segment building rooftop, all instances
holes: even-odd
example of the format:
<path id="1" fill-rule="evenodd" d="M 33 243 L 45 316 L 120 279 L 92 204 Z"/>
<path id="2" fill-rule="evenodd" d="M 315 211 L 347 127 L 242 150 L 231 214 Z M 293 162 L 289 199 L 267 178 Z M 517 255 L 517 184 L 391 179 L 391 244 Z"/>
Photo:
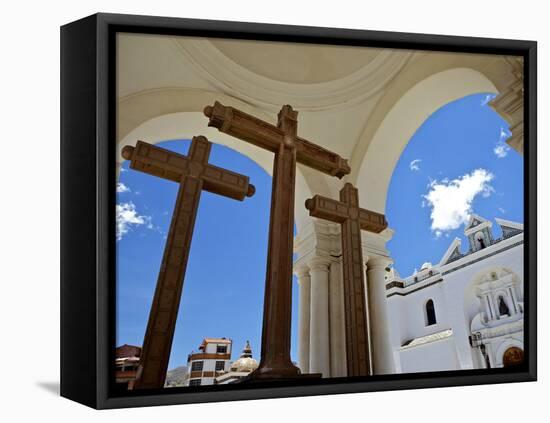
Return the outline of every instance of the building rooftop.
<path id="1" fill-rule="evenodd" d="M 136 346 L 127 344 L 124 344 L 116 348 L 115 353 L 115 357 L 117 358 L 140 357 L 141 353 L 141 347 Z"/>
<path id="2" fill-rule="evenodd" d="M 424 263 L 419 271 L 415 270 L 413 274 L 405 278 L 401 278 L 396 270 L 388 272 L 387 278 L 386 291 L 395 288 L 405 288 L 426 281 L 424 284 L 430 284 L 434 281 L 441 278 L 441 275 L 449 272 L 448 265 L 470 255 L 487 248 L 495 246 L 503 241 L 523 233 L 523 224 L 498 218 L 494 218 L 496 222 L 502 230 L 502 236 L 499 238 L 493 238 L 492 227 L 492 223 L 486 219 L 477 215 L 473 214 L 465 225 L 464 229 L 464 233 L 467 237 L 469 243 L 469 247 L 467 251 L 461 253 L 461 238 L 454 239 L 441 259 L 438 263 L 434 265 L 428 261 Z M 442 270 L 440 269 L 444 266 L 447 266 Z"/>
<path id="3" fill-rule="evenodd" d="M 201 344 L 202 345 L 204 345 L 210 343 L 220 343 L 231 344 L 232 342 L 232 340 L 224 337 L 220 338 L 204 338 Z"/>
<path id="4" fill-rule="evenodd" d="M 200 352 L 205 350 L 207 344 L 214 344 L 212 343 L 219 344 L 228 344 L 228 345 L 232 344 L 232 340 L 224 337 L 220 338 L 204 338 L 198 348 Z"/>

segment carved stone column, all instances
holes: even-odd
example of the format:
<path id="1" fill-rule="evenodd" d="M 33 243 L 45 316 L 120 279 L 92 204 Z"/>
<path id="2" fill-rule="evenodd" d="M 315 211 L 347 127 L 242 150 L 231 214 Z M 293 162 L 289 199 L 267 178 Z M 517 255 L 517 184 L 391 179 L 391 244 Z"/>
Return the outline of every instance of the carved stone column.
<path id="1" fill-rule="evenodd" d="M 520 312 L 518 301 L 517 294 L 513 285 L 509 287 L 512 298 L 512 299 L 514 303 L 514 307 L 517 314 L 518 313 Z"/>
<path id="2" fill-rule="evenodd" d="M 374 368 L 375 374 L 380 374 L 395 373 L 395 364 L 393 354 L 393 348 L 391 342 L 390 325 L 387 300 L 386 295 L 386 268 L 393 261 L 388 257 L 376 256 L 368 257 L 367 268 L 367 281 L 369 301 L 369 311 L 372 340 Z"/>
<path id="3" fill-rule="evenodd" d="M 299 351 L 304 346 L 302 350 L 305 354 L 305 341 L 309 347 L 307 358 L 309 365 L 308 370 L 310 374 L 315 372 L 310 360 L 315 348 L 320 351 L 321 355 L 328 354 L 328 366 L 326 359 L 316 356 L 317 363 L 324 363 L 322 367 L 330 371 L 325 375 L 322 371 L 324 377 L 347 377 L 344 313 L 343 282 L 342 278 L 341 255 L 340 225 L 312 218 L 309 224 L 302 225 L 294 241 L 294 250 L 296 257 L 294 265 L 294 272 L 299 279 L 305 268 L 309 270 L 309 301 L 307 305 L 302 300 L 307 294 L 301 296 L 299 307 L 300 321 L 305 321 L 306 312 L 309 319 L 309 332 L 305 333 L 305 329 L 301 325 L 298 334 Z M 314 330 L 326 334 L 328 329 L 328 341 L 322 338 L 314 339 Z M 310 263 L 320 263 L 320 269 L 314 270 L 310 269 Z M 306 359 L 299 352 L 300 368 Z M 300 283 L 300 292 L 302 292 L 302 283 Z"/>
<path id="4" fill-rule="evenodd" d="M 398 357 L 393 355 L 395 350 L 400 344 L 400 338 L 399 317 L 390 315 L 386 294 L 386 269 L 393 261 L 389 256 L 386 246 L 387 242 L 392 238 L 394 231 L 388 228 L 378 234 L 362 231 L 362 239 L 363 259 L 365 264 L 366 280 L 365 294 L 367 298 L 368 312 L 367 319 L 369 330 L 371 367 L 374 374 L 395 373 L 399 367 L 396 361 Z"/>
<path id="5" fill-rule="evenodd" d="M 308 266 L 301 266 L 295 270 L 298 279 L 299 289 L 299 319 L 298 342 L 298 354 L 299 366 L 302 373 L 309 373 L 310 335 L 310 313 L 311 285 L 311 280 Z"/>
<path id="6" fill-rule="evenodd" d="M 329 315 L 329 275 L 330 259 L 321 257 L 314 257 L 308 264 L 310 269 L 311 283 L 311 294 L 310 335 L 310 347 L 309 370 L 312 373 L 321 373 L 323 377 L 330 377 L 330 338 Z"/>

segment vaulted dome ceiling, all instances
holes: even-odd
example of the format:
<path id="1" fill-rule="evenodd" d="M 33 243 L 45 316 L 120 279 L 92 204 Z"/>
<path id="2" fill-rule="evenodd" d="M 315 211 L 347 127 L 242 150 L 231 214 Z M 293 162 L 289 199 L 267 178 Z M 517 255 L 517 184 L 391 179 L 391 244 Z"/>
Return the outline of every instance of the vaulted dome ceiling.
<path id="1" fill-rule="evenodd" d="M 212 40 L 212 44 L 225 55 L 238 64 L 259 75 L 278 81 L 292 83 L 322 83 L 342 78 L 355 72 L 368 64 L 380 53 L 380 49 L 369 49 L 354 47 L 307 44 L 285 44 L 278 42 L 266 42 L 218 39 Z"/>

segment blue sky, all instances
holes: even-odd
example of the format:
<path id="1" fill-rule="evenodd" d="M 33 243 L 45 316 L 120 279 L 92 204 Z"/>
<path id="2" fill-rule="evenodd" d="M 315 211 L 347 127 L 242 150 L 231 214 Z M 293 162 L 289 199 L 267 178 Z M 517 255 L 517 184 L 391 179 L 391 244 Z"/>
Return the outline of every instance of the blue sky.
<path id="1" fill-rule="evenodd" d="M 523 222 L 523 157 L 504 142 L 510 135 L 507 123 L 486 103 L 494 96 L 487 94 L 479 94 L 462 98 L 439 109 L 418 129 L 403 152 L 392 176 L 387 199 L 386 212 L 390 227 L 395 230 L 394 236 L 387 246 L 394 261 L 394 266 L 403 278 L 410 275 L 425 262 L 438 263 L 454 238 L 463 238 L 462 247 L 464 252 L 468 245 L 463 233 L 463 224 L 472 212 L 493 221 L 495 237 L 500 236 L 500 230 L 494 222 L 494 217 Z"/>
<path id="2" fill-rule="evenodd" d="M 233 340 L 233 359 L 238 358 L 246 340 L 250 340 L 255 358 L 259 358 L 260 350 L 264 285 L 271 188 L 271 177 L 252 160 L 226 147 L 214 143 L 210 157 L 210 163 L 247 175 L 256 188 L 256 195 L 241 202 L 202 191 L 186 274 L 169 367 L 172 368 L 186 363 L 187 354 L 196 349 L 204 337 L 227 337 Z M 117 207 L 118 224 L 117 259 L 118 284 L 117 291 L 117 344 L 142 344 L 166 237 L 177 193 L 178 184 L 128 169 L 126 161 L 119 179 Z M 190 141 L 168 141 L 157 145 L 187 155 Z M 293 281 L 293 313 L 297 317 L 297 282 Z M 296 342 L 293 338 L 292 358 L 296 359 Z M 296 319 L 293 319 L 293 334 L 296 334 Z"/>
<path id="3" fill-rule="evenodd" d="M 396 233 L 387 246 L 402 277 L 408 276 L 426 260 L 437 264 L 455 236 L 463 237 L 463 223 L 472 212 L 492 220 L 496 217 L 523 222 L 523 158 L 503 142 L 509 135 L 507 123 L 486 104 L 492 96 L 481 94 L 467 97 L 449 104 L 435 112 L 415 133 L 398 162 L 389 187 L 386 212 L 389 223 Z M 241 202 L 202 191 L 170 361 L 169 368 L 185 364 L 188 353 L 196 349 L 204 337 L 227 337 L 233 339 L 233 359 L 237 358 L 246 340 L 250 340 L 255 357 L 259 359 L 271 188 L 271 177 L 250 159 L 228 148 L 214 144 L 209 163 L 248 175 L 256 188 L 256 195 Z M 117 191 L 117 344 L 142 344 L 167 232 L 177 193 L 177 184 L 128 169 L 126 162 L 122 170 Z M 292 359 L 297 360 L 298 286 L 293 280 Z M 167 141 L 158 145 L 186 155 L 190 141 Z"/>

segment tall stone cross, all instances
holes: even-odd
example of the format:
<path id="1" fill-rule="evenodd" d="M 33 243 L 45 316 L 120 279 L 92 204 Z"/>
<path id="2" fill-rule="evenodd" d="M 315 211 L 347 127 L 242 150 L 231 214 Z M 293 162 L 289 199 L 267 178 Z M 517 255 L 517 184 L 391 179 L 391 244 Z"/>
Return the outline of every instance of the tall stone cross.
<path id="1" fill-rule="evenodd" d="M 292 362 L 290 357 L 293 244 L 295 185 L 296 166 L 297 162 L 339 178 L 350 172 L 349 163 L 338 155 L 297 136 L 297 112 L 287 105 L 282 108 L 278 115 L 278 121 L 276 126 L 231 107 L 215 102 L 214 106 L 207 106 L 204 111 L 209 120 L 209 125 L 217 128 L 222 132 L 240 139 L 275 153 L 274 160 L 267 265 L 262 337 L 261 359 L 258 369 L 250 375 L 249 380 L 278 379 L 300 377 L 300 371 Z"/>
<path id="2" fill-rule="evenodd" d="M 164 386 L 189 253 L 197 211 L 202 190 L 207 191 L 241 201 L 247 196 L 252 196 L 255 190 L 248 177 L 208 164 L 211 144 L 204 136 L 193 137 L 188 156 L 183 155 L 140 141 L 133 147 L 127 146 L 122 149 L 122 157 L 131 161 L 129 168 L 179 183 L 179 189 L 167 238 L 145 336 L 135 388 L 160 388 Z"/>
<path id="3" fill-rule="evenodd" d="M 345 316 L 346 355 L 348 376 L 365 376 L 370 374 L 370 365 L 367 314 L 368 307 L 366 301 L 361 240 L 361 230 L 379 233 L 387 227 L 385 216 L 359 207 L 358 192 L 350 183 L 346 183 L 340 192 L 340 201 L 317 195 L 305 202 L 311 216 L 339 223 L 341 227 L 342 254 Z"/>

